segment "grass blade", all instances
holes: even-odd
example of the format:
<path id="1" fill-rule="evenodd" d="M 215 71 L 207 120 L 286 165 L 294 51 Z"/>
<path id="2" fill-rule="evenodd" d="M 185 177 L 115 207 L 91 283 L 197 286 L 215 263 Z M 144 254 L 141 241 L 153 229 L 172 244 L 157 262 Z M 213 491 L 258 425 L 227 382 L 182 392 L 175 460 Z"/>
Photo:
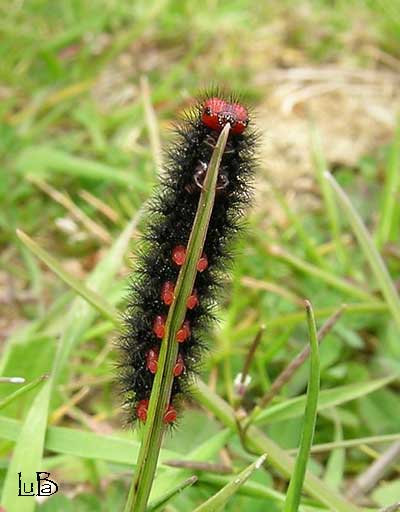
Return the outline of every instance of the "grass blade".
<path id="1" fill-rule="evenodd" d="M 21 396 L 35 388 L 47 379 L 47 376 L 42 376 L 25 385 L 17 390 L 13 393 L 12 393 L 4 399 L 0 401 L 0 410 Z"/>
<path id="2" fill-rule="evenodd" d="M 319 348 L 317 333 L 313 310 L 311 303 L 307 301 L 306 305 L 310 345 L 311 350 L 310 357 L 310 366 L 309 379 L 307 391 L 307 398 L 304 416 L 304 420 L 301 437 L 299 451 L 297 455 L 294 471 L 291 477 L 285 501 L 284 512 L 297 512 L 300 502 L 304 479 L 309 458 L 314 435 L 317 413 L 317 409 L 320 381 L 320 371 Z"/>
<path id="3" fill-rule="evenodd" d="M 72 156 L 66 152 L 47 146 L 40 146 L 26 149 L 21 155 L 17 163 L 18 170 L 22 173 L 32 173 L 37 169 L 44 169 L 72 176 L 81 177 L 97 181 L 105 181 L 111 183 L 115 183 L 127 186 L 133 186 L 137 189 L 146 191 L 149 187 L 139 179 L 138 174 L 130 173 L 115 167 L 81 157 Z"/>
<path id="4" fill-rule="evenodd" d="M 235 494 L 238 490 L 248 479 L 254 472 L 262 466 L 267 456 L 264 454 L 252 464 L 245 469 L 218 492 L 200 506 L 196 508 L 194 512 L 216 512 L 222 509 L 233 494 Z"/>
<path id="5" fill-rule="evenodd" d="M 399 208 L 400 180 L 400 119 L 399 121 L 394 140 L 390 151 L 389 160 L 387 166 L 385 184 L 383 192 L 383 200 L 381 210 L 380 220 L 376 236 L 376 241 L 378 248 L 382 248 L 384 244 L 388 242 L 392 237 L 396 228 L 396 224 L 397 212 Z"/>
<path id="6" fill-rule="evenodd" d="M 170 308 L 166 324 L 166 332 L 161 347 L 158 363 L 158 369 L 154 380 L 142 445 L 137 464 L 137 470 L 132 483 L 124 512 L 145 512 L 153 481 L 164 430 L 163 419 L 164 413 L 169 401 L 173 380 L 173 367 L 176 361 L 178 350 L 178 345 L 176 341 L 176 333 L 182 324 L 186 311 L 186 302 L 192 290 L 196 275 L 196 266 L 201 254 L 213 208 L 218 171 L 229 133 L 229 123 L 221 133 L 211 159 L 204 184 L 204 189 L 200 195 L 199 204 L 187 248 L 187 257 L 179 274 L 175 290 L 176 297 Z"/>
<path id="7" fill-rule="evenodd" d="M 294 469 L 294 460 L 282 448 L 269 438 L 260 430 L 254 426 L 250 426 L 246 432 L 245 439 L 246 443 L 252 451 L 259 454 L 268 453 L 268 462 L 283 475 L 289 477 L 292 473 Z M 306 471 L 304 483 L 304 489 L 313 497 L 323 504 L 330 510 L 337 512 L 360 512 L 359 508 L 352 504 L 335 491 L 331 489 L 322 481 L 310 472 Z M 233 430 L 237 430 L 237 420 L 235 412 L 227 403 L 202 381 L 198 379 L 197 386 L 193 391 L 197 399 L 225 425 Z"/>
<path id="8" fill-rule="evenodd" d="M 324 179 L 324 172 L 327 171 L 327 164 L 323 153 L 322 146 L 319 134 L 315 127 L 312 127 L 311 132 L 311 136 L 312 154 L 318 182 L 321 189 L 326 211 L 330 226 L 331 233 L 334 240 L 337 255 L 340 263 L 344 265 L 346 261 L 346 254 L 342 243 L 341 234 L 341 229 L 338 210 L 336 206 L 332 192 Z"/>
<path id="9" fill-rule="evenodd" d="M 370 266 L 395 321 L 400 329 L 400 299 L 398 295 L 394 284 L 387 269 L 362 220 L 353 206 L 349 198 L 331 174 L 326 171 L 325 177 L 334 191 L 339 202 L 344 211 L 364 254 Z"/>
<path id="10" fill-rule="evenodd" d="M 42 248 L 31 238 L 21 230 L 17 230 L 17 236 L 26 247 L 42 261 L 69 286 L 73 289 L 90 304 L 105 318 L 114 322 L 118 317 L 118 313 L 116 309 L 102 298 L 101 295 L 88 288 L 83 282 L 73 276 L 68 272 L 62 268 L 55 258 Z"/>
<path id="11" fill-rule="evenodd" d="M 45 440 L 45 448 L 57 453 L 95 460 L 102 460 L 123 465 L 132 466 L 132 454 L 138 454 L 140 446 L 138 441 L 125 439 L 114 435 L 103 435 L 88 431 L 83 431 L 75 428 L 59 427 L 52 426 L 47 428 Z M 0 416 L 0 438 L 5 440 L 16 441 L 20 434 L 23 424 L 21 421 L 15 420 L 4 416 Z M 163 449 L 161 453 L 162 460 L 166 460 L 179 457 L 179 454 L 170 450 Z M 170 470 L 168 466 L 164 466 L 166 471 Z"/>
<path id="12" fill-rule="evenodd" d="M 18 472 L 22 472 L 29 479 L 41 466 L 46 431 L 50 400 L 53 388 L 61 372 L 65 367 L 70 354 L 74 347 L 82 338 L 84 333 L 95 318 L 95 312 L 91 306 L 81 298 L 76 298 L 67 317 L 57 353 L 54 359 L 52 373 L 49 379 L 36 396 L 29 410 L 21 429 L 7 473 L 4 485 L 1 503 L 8 512 L 18 512 L 20 508 L 20 498 L 15 491 L 15 476 Z M 107 255 L 97 266 L 87 281 L 87 285 L 105 292 L 112 281 L 113 274 L 118 270 L 136 224 L 135 218 L 125 229 L 110 250 Z M 25 512 L 33 512 L 35 505 L 34 497 L 25 496 L 24 501 Z"/>
<path id="13" fill-rule="evenodd" d="M 390 376 L 380 379 L 341 386 L 331 389 L 321 391 L 319 395 L 318 411 L 322 411 L 341 404 L 345 403 L 373 392 L 385 386 L 398 377 L 395 374 Z M 306 396 L 302 395 L 285 401 L 279 404 L 271 406 L 267 409 L 261 412 L 254 421 L 255 424 L 260 424 L 277 422 L 286 420 L 290 418 L 298 417 L 302 415 L 304 410 L 306 400 Z"/>
<path id="14" fill-rule="evenodd" d="M 157 500 L 149 504 L 148 509 L 147 507 L 147 512 L 155 512 L 168 503 L 172 499 L 181 492 L 188 487 L 196 483 L 198 480 L 197 476 L 191 476 L 176 486 L 171 488 L 168 493 L 163 496 Z"/>

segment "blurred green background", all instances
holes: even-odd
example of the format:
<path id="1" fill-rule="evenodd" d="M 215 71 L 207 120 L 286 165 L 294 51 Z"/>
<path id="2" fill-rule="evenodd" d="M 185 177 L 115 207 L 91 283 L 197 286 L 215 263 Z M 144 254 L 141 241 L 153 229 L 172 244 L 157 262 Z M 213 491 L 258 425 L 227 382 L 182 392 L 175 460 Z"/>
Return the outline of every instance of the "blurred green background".
<path id="1" fill-rule="evenodd" d="M 349 195 L 371 233 L 397 288 L 400 282 L 400 155 L 400 131 L 396 124 L 400 101 L 400 4 L 398 0 L 364 1 L 171 1 L 14 0 L 0 3 L 0 247 L 0 336 L 3 376 L 23 376 L 29 381 L 51 371 L 57 346 L 71 323 L 73 292 L 19 241 L 14 231 L 19 227 L 54 257 L 63 268 L 82 282 L 109 251 L 110 246 L 150 196 L 163 157 L 162 150 L 172 138 L 172 124 L 199 93 L 213 84 L 240 93 L 254 109 L 253 120 L 260 133 L 259 160 L 255 198 L 245 237 L 239 241 L 229 294 L 224 300 L 204 368 L 203 378 L 231 404 L 235 402 L 233 383 L 258 327 L 265 322 L 267 329 L 250 372 L 252 380 L 243 405 L 248 409 L 267 391 L 274 378 L 306 344 L 307 334 L 302 299 L 312 300 L 319 325 L 344 302 L 350 305 L 322 345 L 322 389 L 365 383 L 400 371 L 399 327 L 390 314 L 380 289 L 342 211 L 329 191 L 321 173 L 329 168 Z M 115 327 L 95 313 L 84 321 L 51 394 L 49 424 L 134 439 L 137 434 L 122 428 L 119 399 L 113 382 Z M 129 466 L 48 450 L 39 470 L 49 470 L 62 488 L 58 494 L 40 505 L 40 510 L 119 510 L 129 481 Z M 395 379 L 378 390 L 324 411 L 318 418 L 315 443 L 400 433 L 399 379 Z M 312 460 L 314 472 L 344 495 L 387 445 L 363 445 L 345 451 L 338 449 L 319 454 Z M 219 431 L 221 424 L 192 403 L 176 432 L 167 437 L 167 448 L 186 454 Z M 389 505 L 400 498 L 399 461 L 392 461 L 382 480 L 360 494 L 356 501 L 372 507 Z M 285 449 L 296 448 L 301 425 L 298 416 L 282 421 L 279 417 L 261 428 Z M 113 278 L 109 276 L 104 298 L 123 311 L 131 253 L 126 250 Z M 191 511 L 219 488 L 203 481 L 172 501 L 167 511 Z M 240 493 L 230 501 L 227 510 L 282 510 L 279 500 Z M 36 394 L 37 388 L 2 408 L 3 417 L 23 421 Z M 305 392 L 308 372 L 305 364 L 275 400 L 277 404 Z M 249 458 L 234 435 L 219 459 L 239 470 Z M 15 439 L 0 421 L 1 477 L 5 479 Z M 262 486 L 284 492 L 285 484 L 272 468 L 253 477 Z M 1 399 L 15 391 L 15 385 L 1 384 Z M 140 222 L 129 248 L 134 251 Z"/>

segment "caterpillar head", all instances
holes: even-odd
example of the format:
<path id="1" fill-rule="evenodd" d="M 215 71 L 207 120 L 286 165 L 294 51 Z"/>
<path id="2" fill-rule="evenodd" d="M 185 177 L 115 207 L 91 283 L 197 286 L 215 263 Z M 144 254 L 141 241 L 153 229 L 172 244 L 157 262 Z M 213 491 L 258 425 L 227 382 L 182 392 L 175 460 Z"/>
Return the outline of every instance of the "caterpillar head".
<path id="1" fill-rule="evenodd" d="M 221 131 L 227 123 L 230 123 L 232 132 L 236 134 L 240 134 L 244 131 L 248 124 L 249 120 L 248 112 L 245 107 L 238 103 L 229 103 L 222 99 L 215 97 L 205 100 L 201 116 L 202 123 L 209 128 L 217 131 Z"/>

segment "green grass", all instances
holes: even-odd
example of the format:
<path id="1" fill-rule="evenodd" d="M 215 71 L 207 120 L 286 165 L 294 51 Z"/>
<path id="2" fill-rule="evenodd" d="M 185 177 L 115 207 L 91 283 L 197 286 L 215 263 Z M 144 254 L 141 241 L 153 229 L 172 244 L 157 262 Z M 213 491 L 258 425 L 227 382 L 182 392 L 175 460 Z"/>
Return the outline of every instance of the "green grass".
<path id="1" fill-rule="evenodd" d="M 22 508 L 15 490 L 17 472 L 51 471 L 61 491 L 40 506 L 27 498 L 26 510 L 122 511 L 142 434 L 124 428 L 114 380 L 116 311 L 123 311 L 129 267 L 143 218 L 142 209 L 156 180 L 161 145 L 166 147 L 171 137 L 170 124 L 204 86 L 217 83 L 241 92 L 255 108 L 256 122 L 268 144 L 272 134 L 265 130 L 276 84 L 265 84 L 263 77 L 271 68 L 332 66 L 392 71 L 372 58 L 371 48 L 400 62 L 400 20 L 393 11 L 394 2 L 273 1 L 196 2 L 172 0 L 144 2 L 82 0 L 67 2 L 3 2 L 0 6 L 0 200 L 1 376 L 25 377 L 26 387 L 0 382 L 0 432 L 2 501 L 8 512 Z M 261 325 L 267 326 L 249 371 L 252 379 L 242 405 L 249 414 L 274 379 L 305 346 L 309 335 L 302 300 L 311 300 L 318 326 L 344 303 L 348 306 L 320 347 L 320 390 L 314 444 L 327 448 L 310 457 L 299 510 L 355 510 L 345 497 L 346 486 L 372 463 L 367 438 L 379 452 L 400 433 L 398 388 L 400 367 L 398 282 L 400 278 L 399 128 L 391 132 L 350 168 L 344 156 L 331 163 L 317 125 L 312 118 L 311 141 L 307 147 L 312 165 L 312 201 L 291 201 L 292 183 L 267 189 L 270 162 L 261 158 L 257 186 L 257 202 L 249 217 L 246 233 L 239 242 L 229 290 L 221 305 L 198 389 L 177 430 L 165 437 L 150 502 L 153 509 L 179 512 L 223 506 L 226 511 L 283 511 L 287 485 L 295 465 L 290 451 L 299 447 L 309 370 L 304 364 L 241 436 L 237 426 L 234 380 Z M 394 465 L 366 498 L 370 509 L 388 504 L 400 468 Z M 230 465 L 232 473 L 224 475 L 166 465 L 170 459 Z M 46 192 L 45 183 L 70 200 L 68 210 Z M 253 474 L 255 457 L 267 453 L 267 463 Z M 293 115 L 308 120 L 308 113 L 300 105 Z M 325 179 L 324 171 L 332 167 L 335 181 Z M 96 223 L 81 223 L 83 217 Z"/>

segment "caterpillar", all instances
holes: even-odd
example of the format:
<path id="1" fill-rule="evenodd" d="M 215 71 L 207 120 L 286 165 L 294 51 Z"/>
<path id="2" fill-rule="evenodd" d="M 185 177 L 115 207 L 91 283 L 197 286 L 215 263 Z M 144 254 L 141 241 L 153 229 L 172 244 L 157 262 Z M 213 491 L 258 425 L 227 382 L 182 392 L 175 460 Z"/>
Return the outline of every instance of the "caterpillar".
<path id="1" fill-rule="evenodd" d="M 124 318 L 124 331 L 119 339 L 120 361 L 120 383 L 129 417 L 129 422 L 145 422 L 154 376 L 157 370 L 159 352 L 169 308 L 174 299 L 174 287 L 181 267 L 185 261 L 187 245 L 208 165 L 220 132 L 226 124 L 230 123 L 230 133 L 222 159 L 217 181 L 215 201 L 204 245 L 204 251 L 197 263 L 197 274 L 193 290 L 188 299 L 185 320 L 175 336 L 180 349 L 173 371 L 174 377 L 170 401 L 163 418 L 165 424 L 175 424 L 182 399 L 187 395 L 190 379 L 198 370 L 203 351 L 207 349 L 206 334 L 214 318 L 213 311 L 218 293 L 223 283 L 224 272 L 231 258 L 231 241 L 241 228 L 241 218 L 251 198 L 255 163 L 256 131 L 251 128 L 248 110 L 237 99 L 219 94 L 207 94 L 199 101 L 176 128 L 176 139 L 167 152 L 166 166 L 155 194 L 149 202 L 146 223 L 137 257 L 136 268 L 131 279 L 128 305 Z"/>

